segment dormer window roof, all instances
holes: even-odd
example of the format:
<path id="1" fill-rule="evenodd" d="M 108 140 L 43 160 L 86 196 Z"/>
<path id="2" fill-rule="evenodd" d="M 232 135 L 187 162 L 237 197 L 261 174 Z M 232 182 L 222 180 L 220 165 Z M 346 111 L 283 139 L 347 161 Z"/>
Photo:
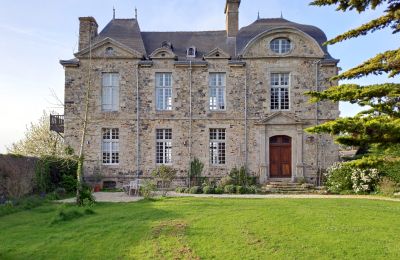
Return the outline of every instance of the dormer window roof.
<path id="1" fill-rule="evenodd" d="M 194 46 L 192 46 L 188 48 L 187 51 L 187 57 L 190 58 L 195 58 L 196 56 L 196 47 Z"/>
<path id="2" fill-rule="evenodd" d="M 173 50 L 173 46 L 171 42 L 167 41 L 163 41 L 161 45 L 161 47 L 166 48 Z"/>

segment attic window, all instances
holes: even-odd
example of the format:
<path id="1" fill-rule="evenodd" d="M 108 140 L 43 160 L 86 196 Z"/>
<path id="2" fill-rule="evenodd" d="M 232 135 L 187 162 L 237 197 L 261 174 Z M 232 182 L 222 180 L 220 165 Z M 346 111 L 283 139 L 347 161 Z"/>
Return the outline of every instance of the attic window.
<path id="1" fill-rule="evenodd" d="M 171 42 L 167 41 L 163 41 L 161 45 L 163 48 L 167 48 L 173 50 L 173 46 Z"/>
<path id="2" fill-rule="evenodd" d="M 196 47 L 192 46 L 193 47 L 189 47 L 187 50 L 187 57 L 196 57 Z"/>
<path id="3" fill-rule="evenodd" d="M 270 43 L 270 49 L 274 52 L 280 54 L 284 54 L 288 53 L 291 49 L 292 45 L 290 40 L 286 38 L 274 38 Z"/>
<path id="4" fill-rule="evenodd" d="M 114 49 L 111 47 L 107 47 L 105 50 L 105 54 L 108 55 L 113 55 L 114 53 Z"/>

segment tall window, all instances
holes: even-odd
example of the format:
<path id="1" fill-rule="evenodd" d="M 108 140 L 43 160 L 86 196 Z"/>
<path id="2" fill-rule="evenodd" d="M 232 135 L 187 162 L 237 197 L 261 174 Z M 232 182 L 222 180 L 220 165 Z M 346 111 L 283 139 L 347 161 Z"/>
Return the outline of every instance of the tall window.
<path id="1" fill-rule="evenodd" d="M 103 73 L 102 76 L 102 110 L 105 111 L 118 111 L 119 103 L 119 74 L 117 73 Z"/>
<path id="2" fill-rule="evenodd" d="M 225 79 L 226 74 L 224 73 L 210 73 L 209 78 L 209 106 L 210 110 L 225 110 L 226 105 L 225 102 L 225 97 L 226 77 Z"/>
<path id="3" fill-rule="evenodd" d="M 272 73 L 271 76 L 271 110 L 289 110 L 289 73 Z"/>
<path id="4" fill-rule="evenodd" d="M 159 110 L 172 110 L 172 74 L 170 73 L 156 73 L 156 109 Z"/>
<path id="5" fill-rule="evenodd" d="M 111 165 L 120 163 L 119 162 L 119 129 L 117 128 L 106 128 L 102 129 L 102 150 L 103 164 L 107 164 Z"/>
<path id="6" fill-rule="evenodd" d="M 156 163 L 159 164 L 168 164 L 172 162 L 172 129 L 157 129 L 156 132 Z"/>
<path id="7" fill-rule="evenodd" d="M 211 164 L 216 165 L 224 165 L 225 163 L 225 149 L 226 145 L 225 142 L 226 138 L 225 133 L 225 129 L 210 129 L 210 156 Z"/>

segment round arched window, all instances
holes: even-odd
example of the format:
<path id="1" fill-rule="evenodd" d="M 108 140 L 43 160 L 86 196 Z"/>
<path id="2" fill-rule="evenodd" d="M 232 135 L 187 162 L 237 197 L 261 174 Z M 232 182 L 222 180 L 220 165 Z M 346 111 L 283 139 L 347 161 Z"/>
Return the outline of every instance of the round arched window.
<path id="1" fill-rule="evenodd" d="M 273 39 L 270 43 L 270 49 L 274 52 L 279 54 L 283 54 L 288 53 L 291 49 L 291 42 L 289 39 L 285 38 L 275 38 L 277 39 Z"/>

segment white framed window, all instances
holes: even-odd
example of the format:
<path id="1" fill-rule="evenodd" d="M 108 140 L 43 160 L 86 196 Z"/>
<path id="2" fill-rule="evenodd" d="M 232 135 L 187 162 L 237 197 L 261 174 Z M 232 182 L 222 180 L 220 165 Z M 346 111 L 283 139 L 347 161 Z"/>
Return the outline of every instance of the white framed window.
<path id="1" fill-rule="evenodd" d="M 224 165 L 226 161 L 225 155 L 226 153 L 226 142 L 225 144 L 226 136 L 226 130 L 222 128 L 216 128 L 214 129 L 210 129 L 209 135 L 210 143 L 210 163 L 213 165 Z"/>
<path id="2" fill-rule="evenodd" d="M 226 88 L 226 73 L 210 73 L 209 76 L 209 109 L 215 111 L 221 110 L 225 110 L 226 108 L 226 96 L 225 92 Z"/>
<path id="3" fill-rule="evenodd" d="M 119 129 L 117 128 L 103 128 L 102 131 L 102 160 L 103 164 L 108 165 L 115 165 L 119 164 Z"/>
<path id="4" fill-rule="evenodd" d="M 288 53 L 291 49 L 291 42 L 289 39 L 285 38 L 275 38 L 277 39 L 273 39 L 270 43 L 270 49 L 274 52 L 279 54 L 283 54 Z"/>
<path id="5" fill-rule="evenodd" d="M 196 57 L 196 47 L 192 46 L 188 48 L 187 51 L 187 57 Z"/>
<path id="6" fill-rule="evenodd" d="M 290 106 L 289 95 L 289 73 L 272 73 L 271 76 L 271 110 L 289 110 Z"/>
<path id="7" fill-rule="evenodd" d="M 156 129 L 156 163 L 159 164 L 168 164 L 172 163 L 172 129 Z"/>
<path id="8" fill-rule="evenodd" d="M 172 110 L 172 73 L 157 73 L 155 74 L 156 80 L 156 109 L 159 110 Z"/>
<path id="9" fill-rule="evenodd" d="M 119 105 L 119 74 L 117 73 L 102 73 L 102 110 L 105 111 L 118 111 Z"/>

